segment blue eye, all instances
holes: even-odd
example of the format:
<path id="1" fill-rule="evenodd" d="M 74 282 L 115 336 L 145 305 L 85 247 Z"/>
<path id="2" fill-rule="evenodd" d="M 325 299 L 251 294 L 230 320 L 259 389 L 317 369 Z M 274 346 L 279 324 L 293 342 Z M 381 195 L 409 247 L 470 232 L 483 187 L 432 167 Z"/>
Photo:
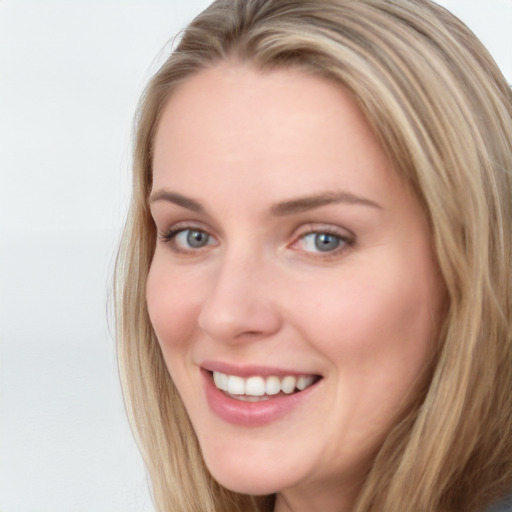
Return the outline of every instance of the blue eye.
<path id="1" fill-rule="evenodd" d="M 176 253 L 193 253 L 211 245 L 216 245 L 217 243 L 216 239 L 206 232 L 200 229 L 188 228 L 184 228 L 176 226 L 165 234 L 160 234 L 159 236 L 163 242 L 168 243 L 171 249 Z"/>
<path id="2" fill-rule="evenodd" d="M 346 244 L 346 241 L 341 237 L 330 233 L 322 232 L 314 232 L 305 235 L 301 239 L 304 245 L 304 250 L 311 252 L 332 252 Z"/>
<path id="3" fill-rule="evenodd" d="M 199 249 L 208 245 L 212 244 L 211 236 L 203 231 L 199 230 L 185 229 L 180 231 L 173 236 L 174 243 L 182 248 L 189 249 Z"/>

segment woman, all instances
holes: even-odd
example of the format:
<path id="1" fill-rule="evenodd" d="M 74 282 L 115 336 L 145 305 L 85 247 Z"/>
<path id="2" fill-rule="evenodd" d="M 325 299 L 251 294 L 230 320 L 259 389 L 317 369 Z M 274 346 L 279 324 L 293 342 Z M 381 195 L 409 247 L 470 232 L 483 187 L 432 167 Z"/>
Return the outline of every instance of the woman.
<path id="1" fill-rule="evenodd" d="M 117 266 L 119 353 L 128 410 L 151 477 L 158 511 L 482 511 L 512 490 L 511 431 L 511 367 L 512 97 L 510 88 L 484 48 L 461 22 L 437 5 L 425 0 L 218 0 L 196 18 L 186 30 L 176 49 L 151 81 L 142 100 L 137 121 L 133 198 Z"/>

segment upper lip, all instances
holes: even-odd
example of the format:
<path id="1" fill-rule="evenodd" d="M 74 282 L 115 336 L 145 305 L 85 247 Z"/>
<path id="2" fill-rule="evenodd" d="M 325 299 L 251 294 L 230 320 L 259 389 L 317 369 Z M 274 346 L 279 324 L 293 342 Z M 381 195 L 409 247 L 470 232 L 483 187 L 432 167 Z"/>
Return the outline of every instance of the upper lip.
<path id="1" fill-rule="evenodd" d="M 260 376 L 264 377 L 275 376 L 284 376 L 319 375 L 317 372 L 294 370 L 264 365 L 242 365 L 229 363 L 221 361 L 202 361 L 199 366 L 205 370 L 211 372 L 220 372 L 225 374 L 238 376 L 246 378 L 253 376 Z"/>

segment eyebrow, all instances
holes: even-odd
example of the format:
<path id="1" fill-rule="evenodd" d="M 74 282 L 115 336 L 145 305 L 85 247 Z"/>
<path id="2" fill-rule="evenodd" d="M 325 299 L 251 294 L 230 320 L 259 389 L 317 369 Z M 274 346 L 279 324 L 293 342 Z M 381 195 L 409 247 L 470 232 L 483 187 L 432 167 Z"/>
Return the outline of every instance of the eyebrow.
<path id="1" fill-rule="evenodd" d="M 270 211 L 273 216 L 285 216 L 308 211 L 313 209 L 332 204 L 343 203 L 353 205 L 359 205 L 382 209 L 380 205 L 374 201 L 356 195 L 346 191 L 340 191 L 336 192 L 326 192 L 309 196 L 306 196 L 280 202 L 272 206 Z M 178 193 L 163 189 L 161 189 L 152 194 L 149 199 L 149 204 L 159 201 L 167 201 L 195 212 L 198 213 L 205 213 L 204 207 L 197 201 Z"/>
<path id="2" fill-rule="evenodd" d="M 195 212 L 198 213 L 204 213 L 205 211 L 201 204 L 197 201 L 177 193 L 163 189 L 151 194 L 149 199 L 149 203 L 151 204 L 158 201 L 167 201 Z"/>
<path id="3" fill-rule="evenodd" d="M 382 210 L 382 206 L 372 200 L 361 197 L 346 191 L 339 191 L 337 192 L 327 192 L 293 199 L 278 203 L 271 208 L 271 213 L 275 216 L 284 216 L 308 211 L 322 206 L 339 203 L 343 203 L 353 205 L 359 205 L 373 207 Z"/>

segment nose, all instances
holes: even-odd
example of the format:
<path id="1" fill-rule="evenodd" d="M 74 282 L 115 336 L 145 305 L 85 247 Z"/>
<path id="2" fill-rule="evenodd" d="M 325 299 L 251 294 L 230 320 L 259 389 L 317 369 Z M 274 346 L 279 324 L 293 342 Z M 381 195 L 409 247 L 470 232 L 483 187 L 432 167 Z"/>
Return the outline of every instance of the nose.
<path id="1" fill-rule="evenodd" d="M 242 341 L 257 340 L 270 336 L 278 332 L 281 326 L 281 317 L 277 305 L 273 299 L 275 286 L 272 282 L 272 273 L 260 260 L 248 258 L 230 259 L 225 260 L 216 271 L 210 288 L 199 312 L 198 323 L 201 330 L 217 341 L 234 344 Z"/>

